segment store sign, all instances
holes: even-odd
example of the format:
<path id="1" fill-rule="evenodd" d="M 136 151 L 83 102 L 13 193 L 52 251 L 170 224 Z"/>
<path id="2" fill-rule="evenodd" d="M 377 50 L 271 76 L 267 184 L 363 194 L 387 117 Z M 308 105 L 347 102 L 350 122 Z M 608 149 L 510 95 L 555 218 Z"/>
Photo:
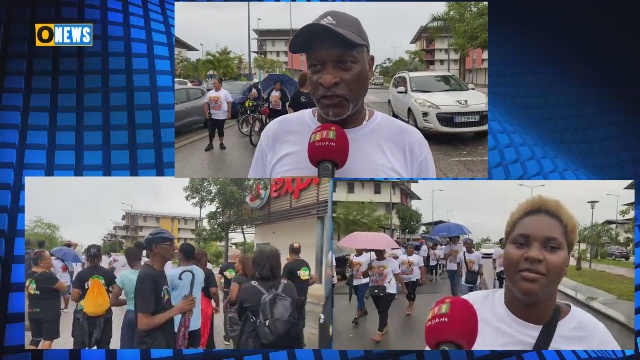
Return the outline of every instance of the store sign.
<path id="1" fill-rule="evenodd" d="M 301 192 L 307 189 L 312 186 L 317 186 L 321 183 L 319 178 L 278 178 L 272 180 L 270 192 L 270 196 L 273 198 L 277 198 L 289 194 L 295 199 L 299 199 Z"/>
<path id="2" fill-rule="evenodd" d="M 253 182 L 254 188 L 246 197 L 246 201 L 252 209 L 256 209 L 261 207 L 265 204 L 269 197 L 270 189 L 270 185 L 268 181 L 263 181 L 257 180 Z"/>

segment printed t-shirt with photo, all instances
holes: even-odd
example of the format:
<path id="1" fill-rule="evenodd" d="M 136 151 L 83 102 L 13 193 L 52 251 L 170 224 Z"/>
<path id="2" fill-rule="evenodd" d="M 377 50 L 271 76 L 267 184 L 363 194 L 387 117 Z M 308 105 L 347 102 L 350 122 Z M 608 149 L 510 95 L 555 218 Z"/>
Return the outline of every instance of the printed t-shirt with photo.
<path id="1" fill-rule="evenodd" d="M 496 272 L 504 270 L 503 263 L 504 251 L 502 248 L 498 247 L 494 250 L 493 259 L 497 260 L 496 261 Z"/>
<path id="2" fill-rule="evenodd" d="M 231 96 L 227 90 L 222 89 L 219 91 L 212 90 L 207 93 L 205 99 L 205 103 L 209 103 L 210 108 L 210 112 L 213 119 L 227 119 L 228 109 L 227 103 L 233 100 Z"/>
<path id="3" fill-rule="evenodd" d="M 424 266 L 423 258 L 420 255 L 414 254 L 410 256 L 405 254 L 402 254 L 399 259 L 400 272 L 402 276 L 404 281 L 407 282 L 418 280 L 421 278 L 421 274 L 420 267 Z"/>
<path id="4" fill-rule="evenodd" d="M 400 268 L 398 262 L 390 257 L 382 261 L 376 260 L 375 257 L 371 263 L 372 267 L 370 271 L 370 286 L 379 285 L 385 285 L 387 293 L 397 293 L 397 284 L 394 275 L 400 273 Z"/>
<path id="5" fill-rule="evenodd" d="M 459 259 L 458 255 L 465 251 L 464 247 L 462 245 L 458 244 L 459 245 L 447 245 L 444 249 L 443 253 L 446 253 L 450 251 L 450 249 L 453 250 L 453 254 L 447 259 L 446 266 L 446 270 L 457 270 L 458 268 Z"/>
<path id="6" fill-rule="evenodd" d="M 281 96 L 281 92 L 279 91 L 273 90 L 270 95 L 270 100 L 269 98 L 270 104 L 270 108 L 276 110 L 280 110 L 282 107 Z"/>
<path id="7" fill-rule="evenodd" d="M 469 271 L 478 272 L 482 263 L 482 259 L 480 251 L 475 251 L 471 254 L 465 251 L 458 255 L 458 262 L 461 264 L 463 275 L 461 279 L 461 284 L 468 285 L 465 283 L 465 279 L 467 272 L 467 267 Z M 479 285 L 480 281 L 480 277 L 478 276 L 476 285 Z"/>
<path id="8" fill-rule="evenodd" d="M 429 252 L 429 265 L 432 266 L 437 265 L 438 263 L 438 261 L 442 254 L 441 253 L 438 249 L 433 250 L 432 248 Z"/>
<path id="9" fill-rule="evenodd" d="M 358 256 L 354 253 L 351 258 L 352 262 L 352 266 L 351 266 L 353 278 L 353 285 L 359 285 L 370 281 L 370 277 L 363 277 L 363 273 L 368 269 L 370 263 L 373 258 L 373 254 L 369 253 L 363 253 L 362 255 Z"/>

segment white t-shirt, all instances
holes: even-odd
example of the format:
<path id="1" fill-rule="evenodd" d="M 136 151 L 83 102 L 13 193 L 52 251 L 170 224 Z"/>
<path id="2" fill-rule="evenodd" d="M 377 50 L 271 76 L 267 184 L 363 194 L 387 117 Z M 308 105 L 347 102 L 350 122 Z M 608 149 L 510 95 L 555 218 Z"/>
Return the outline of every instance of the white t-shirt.
<path id="1" fill-rule="evenodd" d="M 429 264 L 430 266 L 437 265 L 438 263 L 439 258 L 443 257 L 442 256 L 440 249 L 437 249 L 429 251 Z"/>
<path id="2" fill-rule="evenodd" d="M 493 289 L 468 293 L 462 297 L 470 302 L 477 310 L 479 320 L 478 337 L 472 350 L 531 350 L 539 334 L 542 327 L 525 322 L 514 316 L 506 307 L 504 303 L 504 289 Z M 554 350 L 620 350 L 621 348 L 609 331 L 603 324 L 590 314 L 579 308 L 572 306 L 568 315 L 559 321 L 558 325 L 549 349 Z"/>
<path id="3" fill-rule="evenodd" d="M 231 102 L 233 100 L 229 92 L 224 89 L 222 89 L 219 91 L 212 90 L 207 93 L 204 102 L 210 104 L 210 110 L 211 116 L 215 119 L 227 119 L 228 111 L 228 102 Z"/>
<path id="4" fill-rule="evenodd" d="M 498 247 L 494 249 L 493 259 L 497 260 L 496 261 L 496 272 L 504 270 L 503 263 L 503 259 L 504 251 L 502 248 Z"/>
<path id="5" fill-rule="evenodd" d="M 173 265 L 172 261 L 168 261 L 165 265 L 164 268 L 165 274 L 169 274 L 168 273 L 175 268 Z"/>
<path id="6" fill-rule="evenodd" d="M 370 262 L 372 259 L 373 255 L 369 253 L 364 253 L 358 257 L 355 253 L 351 256 L 352 264 L 351 268 L 353 277 L 353 285 L 359 285 L 364 283 L 368 283 L 371 279 L 369 277 L 365 278 L 363 276 L 363 272 L 367 270 Z"/>
<path id="7" fill-rule="evenodd" d="M 396 249 L 388 249 L 386 250 L 387 256 L 396 260 L 402 255 L 404 254 L 404 249 L 398 248 Z"/>
<path id="8" fill-rule="evenodd" d="M 449 270 L 456 270 L 458 269 L 457 265 L 462 261 L 459 261 L 458 255 L 465 251 L 464 247 L 462 245 L 458 244 L 456 245 L 448 245 L 443 248 L 443 253 L 442 251 L 443 256 L 452 249 L 454 252 L 447 260 L 446 265 L 446 269 Z"/>
<path id="9" fill-rule="evenodd" d="M 471 255 L 467 251 L 463 251 L 462 253 L 458 255 L 458 262 L 461 263 L 462 271 L 463 274 L 461 280 L 461 284 L 466 285 L 465 280 L 467 272 L 467 266 L 470 271 L 478 272 L 482 264 L 482 260 L 481 253 L 475 250 Z M 480 285 L 480 277 L 478 276 L 476 285 Z M 466 260 L 466 266 L 465 263 L 465 258 Z"/>
<path id="10" fill-rule="evenodd" d="M 61 281 L 64 285 L 68 286 L 71 285 L 71 280 L 69 270 L 66 264 L 60 260 L 58 259 L 54 259 L 53 262 L 53 270 L 59 281 Z"/>
<path id="11" fill-rule="evenodd" d="M 433 157 L 428 144 L 424 137 L 418 130 L 403 122 L 376 111 L 367 123 L 352 129 L 345 130 L 349 139 L 349 157 L 344 167 L 336 171 L 335 177 L 350 178 L 436 178 L 436 172 Z M 312 110 L 308 109 L 282 116 L 271 122 L 263 131 L 254 156 L 248 178 L 268 178 L 308 176 L 317 176 L 318 170 L 309 162 L 307 150 L 310 136 L 314 129 L 320 125 L 313 115 Z"/>
<path id="12" fill-rule="evenodd" d="M 269 100 L 271 109 L 280 110 L 282 109 L 281 95 L 280 91 L 273 90 L 270 95 L 270 99 Z"/>
<path id="13" fill-rule="evenodd" d="M 420 247 L 419 255 L 423 257 L 426 257 L 428 254 L 428 246 L 426 245 L 422 245 L 421 249 Z"/>
<path id="14" fill-rule="evenodd" d="M 421 279 L 421 272 L 420 267 L 424 267 L 424 262 L 422 257 L 420 255 L 414 254 L 410 256 L 405 254 L 404 254 L 399 257 L 400 272 L 405 282 L 417 280 Z"/>
<path id="15" fill-rule="evenodd" d="M 382 285 L 386 286 L 387 293 L 397 293 L 397 286 L 396 281 L 394 275 L 400 273 L 400 269 L 397 261 L 391 258 L 387 258 L 382 261 L 377 260 L 374 258 L 372 262 L 372 269 L 370 272 L 370 286 L 377 285 Z"/>

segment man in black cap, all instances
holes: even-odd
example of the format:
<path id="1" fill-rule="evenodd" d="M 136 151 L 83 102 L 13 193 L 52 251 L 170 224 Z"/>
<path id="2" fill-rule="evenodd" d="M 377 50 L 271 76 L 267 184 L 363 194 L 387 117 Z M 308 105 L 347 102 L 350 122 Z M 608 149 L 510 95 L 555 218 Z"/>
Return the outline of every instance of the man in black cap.
<path id="1" fill-rule="evenodd" d="M 283 268 L 282 275 L 283 278 L 292 282 L 296 288 L 299 298 L 297 310 L 297 317 L 299 322 L 301 335 L 304 343 L 304 329 L 306 321 L 306 305 L 309 286 L 314 285 L 316 281 L 315 276 L 311 273 L 309 263 L 300 257 L 301 251 L 301 245 L 296 242 L 289 245 L 289 259 Z"/>
<path id="2" fill-rule="evenodd" d="M 263 131 L 255 153 L 248 178 L 267 178 L 297 176 L 317 176 L 318 170 L 308 161 L 307 150 L 311 133 L 321 124 L 331 124 L 344 128 L 349 139 L 348 160 L 342 169 L 336 171 L 336 177 L 401 177 L 432 178 L 436 177 L 434 162 L 428 144 L 420 131 L 385 114 L 370 109 L 365 106 L 365 97 L 368 91 L 369 79 L 373 76 L 374 58 L 370 53 L 369 39 L 360 21 L 351 15 L 336 11 L 328 11 L 321 15 L 317 19 L 298 30 L 291 40 L 289 47 L 290 53 L 306 55 L 307 71 L 311 96 L 318 107 L 282 116 L 271 123 Z"/>
<path id="3" fill-rule="evenodd" d="M 174 328 L 174 317 L 188 312 L 195 307 L 195 298 L 192 296 L 182 300 L 174 307 L 172 305 L 167 276 L 164 271 L 165 264 L 173 258 L 175 247 L 175 237 L 166 230 L 159 228 L 151 231 L 144 239 L 145 250 L 149 259 L 141 268 L 138 275 L 135 291 L 135 309 L 137 322 L 136 347 L 140 349 L 176 349 L 176 332 Z"/>

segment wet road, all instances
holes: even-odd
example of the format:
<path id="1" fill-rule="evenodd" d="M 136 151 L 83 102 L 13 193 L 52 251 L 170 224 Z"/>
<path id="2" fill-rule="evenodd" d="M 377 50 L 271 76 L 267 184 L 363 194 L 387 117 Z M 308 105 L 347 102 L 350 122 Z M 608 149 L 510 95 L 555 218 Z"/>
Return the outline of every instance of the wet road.
<path id="1" fill-rule="evenodd" d="M 243 178 L 247 177 L 255 149 L 249 142 L 249 139 L 238 131 L 235 120 L 229 120 L 225 132 L 225 140 L 226 150 L 219 150 L 217 140 L 214 140 L 215 149 L 209 152 L 203 152 L 208 142 L 205 130 L 201 126 L 197 126 L 188 131 L 176 134 L 176 177 L 203 178 Z M 425 137 L 428 141 L 435 161 L 437 177 L 454 178 L 462 177 L 477 178 L 484 178 L 488 177 L 487 162 L 487 137 L 470 134 L 447 135 L 433 134 L 426 134 Z M 389 89 L 381 87 L 371 87 L 365 99 L 367 106 L 381 112 L 388 114 L 387 102 Z M 487 88 L 478 88 L 477 90 L 486 93 Z"/>
<path id="2" fill-rule="evenodd" d="M 334 349 L 420 350 L 425 349 L 424 334 L 424 325 L 430 307 L 438 300 L 451 294 L 447 276 L 443 275 L 436 283 L 429 282 L 425 285 L 418 288 L 417 297 L 414 307 L 413 315 L 409 317 L 405 315 L 407 302 L 403 296 L 399 296 L 394 302 L 391 307 L 389 319 L 389 332 L 383 341 L 377 344 L 370 340 L 377 330 L 377 316 L 373 303 L 370 299 L 366 300 L 366 306 L 369 311 L 369 315 L 361 319 L 359 325 L 353 325 L 351 322 L 355 314 L 356 302 L 355 294 L 350 304 L 348 300 L 348 288 L 343 281 L 336 285 L 334 293 Z M 560 293 L 558 299 L 569 303 L 590 313 L 603 323 L 616 339 L 622 349 L 634 349 L 635 337 L 632 329 L 622 325 L 578 302 Z M 493 272 L 491 259 L 483 259 L 485 279 L 490 282 L 484 286 L 493 287 Z"/>
<path id="3" fill-rule="evenodd" d="M 305 337 L 307 348 L 318 348 L 318 321 L 322 306 L 311 303 L 307 303 L 306 309 L 307 319 L 305 330 Z M 62 313 L 60 339 L 54 341 L 53 345 L 53 349 L 69 349 L 73 347 L 73 341 L 71 337 L 72 315 L 71 310 L 67 313 Z M 114 315 L 113 324 L 113 336 L 111 342 L 111 349 L 118 349 L 120 345 L 120 340 L 121 326 L 125 311 L 125 307 L 113 308 Z M 214 315 L 214 337 L 216 347 L 220 349 L 233 349 L 232 345 L 224 345 L 223 340 L 223 314 Z M 25 332 L 25 343 L 28 344 L 31 339 L 31 332 Z M 70 308 L 76 307 L 71 301 Z"/>

